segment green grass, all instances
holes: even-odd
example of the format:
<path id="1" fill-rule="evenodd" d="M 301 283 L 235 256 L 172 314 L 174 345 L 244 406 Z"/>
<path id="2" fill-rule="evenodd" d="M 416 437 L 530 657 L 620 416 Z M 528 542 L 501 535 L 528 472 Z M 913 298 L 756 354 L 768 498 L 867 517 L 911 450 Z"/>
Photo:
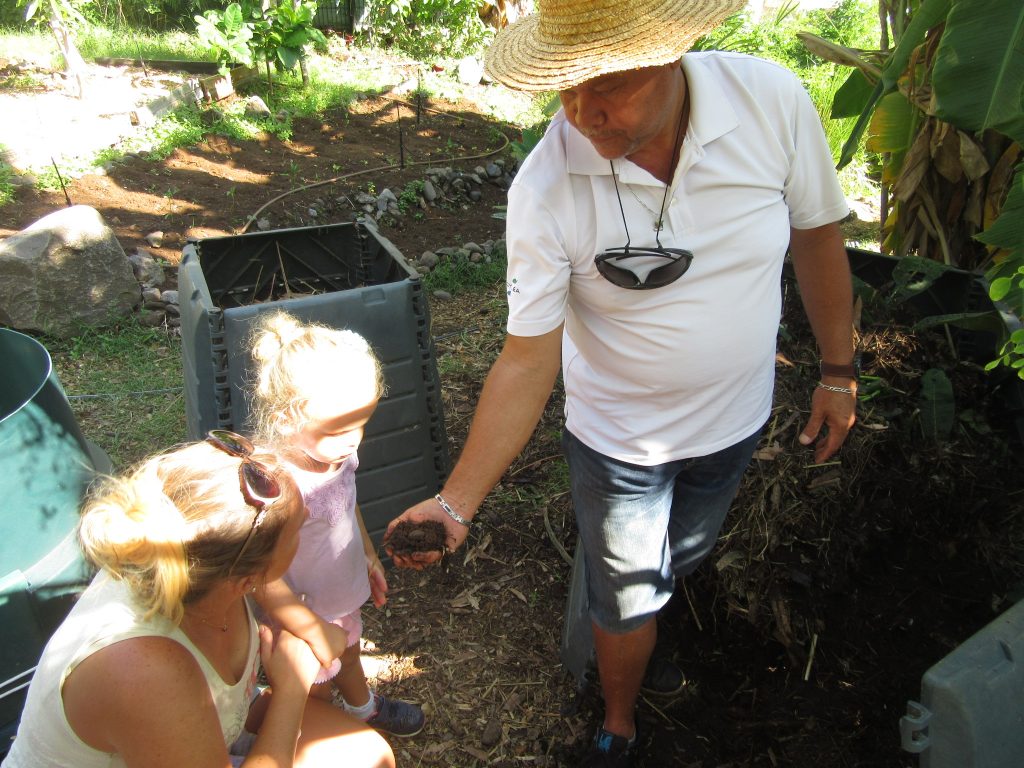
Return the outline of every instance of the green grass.
<path id="1" fill-rule="evenodd" d="M 80 53 L 87 60 L 102 58 L 117 58 L 161 60 L 217 61 L 213 54 L 199 45 L 195 35 L 179 31 L 162 33 L 126 28 L 111 29 L 99 27 L 90 27 L 79 32 L 76 38 Z"/>
<path id="2" fill-rule="evenodd" d="M 6 28 L 0 28 L 0 58 L 34 62 L 42 65 L 60 68 L 62 60 L 53 37 L 50 32 L 18 30 Z"/>
<path id="3" fill-rule="evenodd" d="M 46 347 L 84 435 L 105 451 L 118 471 L 157 451 L 186 440 L 186 429 L 182 382 L 181 341 L 163 330 L 144 327 L 133 320 L 125 320 L 114 326 L 103 329 L 86 329 L 72 339 L 39 339 Z"/>
<path id="4" fill-rule="evenodd" d="M 178 31 L 161 33 L 123 28 L 114 29 L 92 26 L 79 29 L 75 35 L 76 44 L 82 56 L 88 61 L 100 58 L 119 58 L 161 60 L 215 61 L 215 57 L 208 51 L 199 46 L 195 35 Z M 0 58 L 14 58 L 31 61 L 57 68 L 62 67 L 62 59 L 53 36 L 49 31 L 0 28 Z"/>
<path id="5" fill-rule="evenodd" d="M 460 256 L 455 258 L 443 257 L 436 267 L 423 277 L 423 283 L 429 291 L 443 290 L 454 296 L 463 290 L 491 286 L 504 279 L 506 271 L 506 262 L 504 258 L 493 259 L 489 262 L 481 261 L 475 264 L 467 258 Z"/>
<path id="6" fill-rule="evenodd" d="M 12 182 L 14 171 L 10 165 L 0 159 L 0 207 L 12 200 L 15 192 L 15 188 Z M 0 156 L 3 156 L 5 148 L 0 143 Z"/>

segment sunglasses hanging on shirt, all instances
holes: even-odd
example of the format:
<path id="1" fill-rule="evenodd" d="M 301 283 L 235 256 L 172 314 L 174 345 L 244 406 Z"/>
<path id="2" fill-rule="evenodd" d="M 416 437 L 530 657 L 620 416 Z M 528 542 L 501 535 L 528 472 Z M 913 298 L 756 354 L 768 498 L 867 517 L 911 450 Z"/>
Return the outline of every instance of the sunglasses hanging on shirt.
<path id="1" fill-rule="evenodd" d="M 668 285 L 679 279 L 689 268 L 693 258 L 692 252 L 684 249 L 663 247 L 659 240 L 669 188 L 667 183 L 655 225 L 656 247 L 632 247 L 623 205 L 617 182 L 617 176 L 613 162 L 609 160 L 613 181 L 626 235 L 626 243 L 623 247 L 610 248 L 595 256 L 595 265 L 599 273 L 613 285 L 632 290 L 650 290 Z M 636 262 L 636 266 L 650 264 L 652 260 L 664 260 L 663 264 L 650 269 L 644 275 L 623 264 L 631 259 L 643 259 L 643 262 Z M 686 110 L 684 105 L 676 133 L 676 144 L 669 169 L 674 172 L 678 158 L 680 135 Z"/>

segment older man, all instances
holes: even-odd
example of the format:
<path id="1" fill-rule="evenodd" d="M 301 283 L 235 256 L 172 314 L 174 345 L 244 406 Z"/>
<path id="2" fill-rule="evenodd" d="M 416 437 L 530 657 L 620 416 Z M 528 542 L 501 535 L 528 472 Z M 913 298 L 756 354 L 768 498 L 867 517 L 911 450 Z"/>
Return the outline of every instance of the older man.
<path id="1" fill-rule="evenodd" d="M 742 6 L 742 0 L 540 0 L 538 12 L 500 33 L 487 53 L 487 70 L 508 88 L 559 92 L 563 107 L 518 174 L 509 194 L 507 229 L 509 315 L 505 347 L 489 373 L 463 453 L 440 495 L 406 511 L 402 520 L 442 520 L 458 547 L 479 505 L 529 439 L 561 368 L 566 396 L 564 437 L 577 523 L 588 566 L 587 588 L 605 715 L 582 765 L 629 765 L 636 747 L 634 708 L 656 640 L 656 614 L 672 595 L 675 579 L 691 572 L 711 550 L 772 406 L 776 333 L 781 309 L 780 272 L 788 249 L 821 355 L 821 376 L 800 441 L 822 462 L 838 450 L 854 421 L 856 396 L 849 267 L 837 222 L 848 213 L 816 112 L 795 76 L 774 64 L 733 53 L 685 53 L 695 40 Z M 399 565 L 421 567 L 428 561 L 395 558 Z"/>

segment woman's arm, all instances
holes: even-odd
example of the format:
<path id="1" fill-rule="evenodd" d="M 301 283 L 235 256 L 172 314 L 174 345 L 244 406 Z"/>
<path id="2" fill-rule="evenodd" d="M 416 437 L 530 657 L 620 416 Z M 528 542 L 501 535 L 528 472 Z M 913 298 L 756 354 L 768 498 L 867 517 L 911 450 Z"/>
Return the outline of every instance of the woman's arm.
<path id="1" fill-rule="evenodd" d="M 129 768 L 228 768 L 230 764 L 219 720 L 205 677 L 191 653 L 176 641 L 162 637 L 139 637 L 125 640 L 103 648 L 82 661 L 65 681 L 62 692 L 65 713 L 72 730 L 88 745 L 100 751 L 118 754 Z M 291 766 L 290 760 L 278 765 Z"/>
<path id="2" fill-rule="evenodd" d="M 282 578 L 256 587 L 255 598 L 269 617 L 289 632 L 300 638 L 308 644 L 322 665 L 327 667 L 344 652 L 347 646 L 347 635 L 340 627 L 325 621 L 306 606 L 300 597 L 296 595 Z"/>

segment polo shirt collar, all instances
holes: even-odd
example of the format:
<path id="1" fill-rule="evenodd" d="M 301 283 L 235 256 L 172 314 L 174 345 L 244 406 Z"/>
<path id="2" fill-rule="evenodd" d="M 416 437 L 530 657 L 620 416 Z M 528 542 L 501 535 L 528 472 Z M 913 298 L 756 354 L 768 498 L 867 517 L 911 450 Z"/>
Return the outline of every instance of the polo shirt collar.
<path id="1" fill-rule="evenodd" d="M 699 57 L 683 55 L 682 62 L 691 101 L 691 108 L 687 136 L 701 148 L 737 127 L 739 123 L 735 112 L 721 86 Z M 566 120 L 563 127 L 566 132 L 566 149 L 567 169 L 570 174 L 596 176 L 611 174 L 609 162 L 597 153 L 590 142 Z M 648 183 L 661 185 L 649 173 L 627 161 L 616 160 L 615 165 L 620 171 L 621 178 L 628 183 Z M 703 149 L 698 154 L 703 155 Z"/>

